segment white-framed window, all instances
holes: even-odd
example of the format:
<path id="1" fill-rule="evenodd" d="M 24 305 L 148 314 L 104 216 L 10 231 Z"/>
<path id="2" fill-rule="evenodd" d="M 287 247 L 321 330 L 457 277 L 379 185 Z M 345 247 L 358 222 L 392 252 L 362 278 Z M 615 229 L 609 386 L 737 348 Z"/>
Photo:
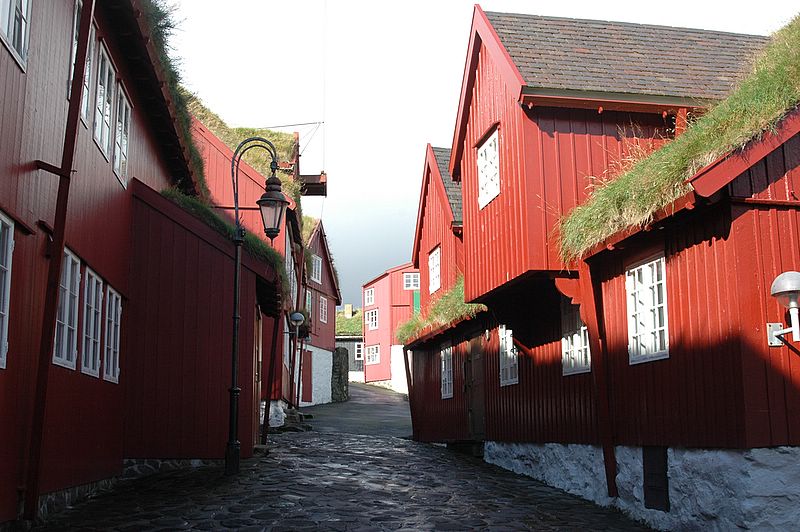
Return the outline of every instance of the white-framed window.
<path id="1" fill-rule="evenodd" d="M 366 346 L 366 351 L 365 364 L 368 365 L 376 364 L 380 363 L 380 344 L 376 345 Z"/>
<path id="2" fill-rule="evenodd" d="M 94 138 L 104 155 L 108 157 L 111 150 L 111 129 L 114 101 L 115 73 L 107 51 L 102 44 L 99 49 L 98 58 L 97 78 L 93 132 Z"/>
<path id="3" fill-rule="evenodd" d="M 364 291 L 364 306 L 374 305 L 374 288 L 369 288 Z"/>
<path id="4" fill-rule="evenodd" d="M 89 120 L 91 97 L 93 73 L 93 67 L 95 63 L 96 30 L 93 24 L 90 31 L 87 53 L 86 65 L 84 73 L 81 106 L 81 119 L 86 125 Z"/>
<path id="5" fill-rule="evenodd" d="M 119 360 L 122 306 L 122 300 L 120 295 L 112 288 L 108 285 L 106 293 L 106 301 L 105 354 L 103 362 L 103 370 L 104 380 L 116 383 L 119 383 Z"/>
<path id="6" fill-rule="evenodd" d="M 628 268 L 625 275 L 626 281 L 629 361 L 632 364 L 669 357 L 666 289 L 665 282 L 665 258 L 662 254 Z"/>
<path id="7" fill-rule="evenodd" d="M 489 202 L 500 194 L 499 155 L 498 147 L 499 139 L 499 131 L 495 130 L 477 149 L 478 191 L 478 201 L 479 209 L 483 209 Z"/>
<path id="8" fill-rule="evenodd" d="M 359 342 L 355 344 L 355 349 L 354 360 L 363 360 L 364 356 L 364 344 L 363 342 Z"/>
<path id="9" fill-rule="evenodd" d="M 322 258 L 314 254 L 312 257 L 312 263 L 311 280 L 317 283 L 322 283 Z"/>
<path id="10" fill-rule="evenodd" d="M 73 8 L 73 34 L 71 52 L 71 58 L 67 82 L 67 97 L 70 98 L 71 94 L 71 83 L 73 78 L 73 74 L 77 57 L 77 49 L 78 45 L 80 21 L 83 4 L 82 0 L 75 0 Z"/>
<path id="11" fill-rule="evenodd" d="M 420 273 L 403 273 L 403 282 L 404 290 L 418 290 L 420 287 Z"/>
<path id="12" fill-rule="evenodd" d="M 503 386 L 517 384 L 519 380 L 518 373 L 518 353 L 517 349 L 514 345 L 512 330 L 505 327 L 505 325 L 500 325 L 498 330 L 499 334 L 499 347 L 500 385 Z"/>
<path id="13" fill-rule="evenodd" d="M 27 59 L 29 40 L 29 21 L 31 4 L 31 0 L 0 0 L 0 38 L 12 54 L 17 62 L 24 67 Z"/>
<path id="14" fill-rule="evenodd" d="M 53 359 L 54 364 L 71 369 L 76 369 L 77 347 L 78 306 L 80 282 L 80 261 L 72 252 L 65 248 L 62 264 L 61 278 L 59 288 Z"/>
<path id="15" fill-rule="evenodd" d="M 9 345 L 8 341 L 9 323 L 10 297 L 12 266 L 12 261 L 14 245 L 14 224 L 12 220 L 4 214 L 0 212 L 0 369 L 6 368 Z"/>
<path id="16" fill-rule="evenodd" d="M 313 318 L 313 293 L 310 289 L 306 289 L 306 300 L 305 309 L 309 318 Z"/>
<path id="17" fill-rule="evenodd" d="M 441 248 L 438 246 L 430 252 L 428 257 L 429 279 L 429 293 L 435 293 L 441 286 L 440 268 L 441 254 Z"/>
<path id="18" fill-rule="evenodd" d="M 320 308 L 319 309 L 319 319 L 321 323 L 327 323 L 328 317 L 328 301 L 326 297 L 320 295 L 319 304 Z"/>
<path id="19" fill-rule="evenodd" d="M 113 169 L 123 185 L 127 187 L 128 167 L 128 156 L 131 122 L 131 107 L 123 89 L 120 83 L 117 88 L 116 128 L 114 146 L 114 152 Z"/>
<path id="20" fill-rule="evenodd" d="M 561 304 L 562 356 L 562 375 L 585 373 L 591 371 L 591 360 L 588 339 L 588 331 L 580 316 L 578 305 L 571 304 L 567 298 L 562 297 Z"/>
<path id="21" fill-rule="evenodd" d="M 81 371 L 92 376 L 99 377 L 101 354 L 101 335 L 103 320 L 102 314 L 103 292 L 103 282 L 92 270 L 87 267 L 85 273 L 83 315 L 83 325 Z"/>
<path id="22" fill-rule="evenodd" d="M 378 309 L 374 309 L 365 312 L 364 314 L 365 320 L 368 330 L 378 330 Z"/>
<path id="23" fill-rule="evenodd" d="M 449 343 L 443 345 L 440 352 L 441 370 L 441 399 L 453 398 L 453 376 L 452 353 L 452 347 Z"/>

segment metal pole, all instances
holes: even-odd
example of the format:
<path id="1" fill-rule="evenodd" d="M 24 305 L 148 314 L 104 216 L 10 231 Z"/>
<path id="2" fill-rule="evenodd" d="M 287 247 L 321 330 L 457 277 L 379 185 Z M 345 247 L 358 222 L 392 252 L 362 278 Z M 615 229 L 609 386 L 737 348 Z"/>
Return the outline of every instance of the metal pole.
<path id="1" fill-rule="evenodd" d="M 233 333 L 232 346 L 231 375 L 229 423 L 229 439 L 226 447 L 225 462 L 225 474 L 229 476 L 239 474 L 240 464 L 240 443 L 238 439 L 238 418 L 239 406 L 238 401 L 241 390 L 238 386 L 238 364 L 240 308 L 240 281 L 241 259 L 241 248 L 243 241 L 243 228 L 239 226 L 237 221 L 236 233 L 234 237 L 235 253 L 233 317 Z"/>

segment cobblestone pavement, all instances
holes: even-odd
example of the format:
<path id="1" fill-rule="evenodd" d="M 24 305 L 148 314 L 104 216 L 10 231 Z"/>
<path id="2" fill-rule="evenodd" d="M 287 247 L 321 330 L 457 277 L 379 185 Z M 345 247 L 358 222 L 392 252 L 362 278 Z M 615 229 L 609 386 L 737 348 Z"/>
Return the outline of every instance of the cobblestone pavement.
<path id="1" fill-rule="evenodd" d="M 121 483 L 113 492 L 101 495 L 52 518 L 42 530 L 212 530 L 225 529 L 291 531 L 314 530 L 355 531 L 392 530 L 647 530 L 613 510 L 604 509 L 533 480 L 439 447 L 398 438 L 337 433 L 306 432 L 271 435 L 268 455 L 243 461 L 241 475 L 230 479 L 221 475 L 221 466 L 171 472 Z"/>

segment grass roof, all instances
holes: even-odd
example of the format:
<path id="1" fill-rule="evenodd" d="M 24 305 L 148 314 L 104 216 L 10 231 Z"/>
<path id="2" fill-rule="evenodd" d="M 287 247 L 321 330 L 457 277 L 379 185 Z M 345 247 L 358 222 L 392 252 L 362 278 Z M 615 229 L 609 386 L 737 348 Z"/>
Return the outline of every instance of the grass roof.
<path id="1" fill-rule="evenodd" d="M 417 314 L 398 328 L 396 335 L 399 342 L 405 344 L 409 340 L 416 337 L 426 329 L 449 324 L 455 321 L 470 318 L 487 309 L 483 304 L 469 304 L 464 302 L 464 277 L 460 274 L 455 284 L 451 289 L 444 293 L 432 303 L 427 314 L 423 316 L 421 313 Z"/>
<path id="2" fill-rule="evenodd" d="M 344 310 L 340 310 L 336 311 L 336 317 L 335 334 L 339 336 L 363 336 L 363 313 L 361 309 L 356 309 L 351 318 L 346 318 L 344 314 Z"/>
<path id="3" fill-rule="evenodd" d="M 731 94 L 690 125 L 684 133 L 649 155 L 631 163 L 619 176 L 595 189 L 584 204 L 576 208 L 563 219 L 560 226 L 561 257 L 568 263 L 580 258 L 594 246 L 616 233 L 627 228 L 647 226 L 655 213 L 691 190 L 686 180 L 701 168 L 733 150 L 741 149 L 749 142 L 760 137 L 766 131 L 774 129 L 780 120 L 800 104 L 800 15 L 776 33 L 763 52 L 755 60 L 752 72 Z"/>
<path id="4" fill-rule="evenodd" d="M 234 224 L 220 216 L 200 198 L 189 196 L 174 188 L 170 188 L 161 191 L 162 195 L 188 212 L 229 240 L 233 240 L 235 229 Z M 282 294 L 285 300 L 289 294 L 286 270 L 282 256 L 274 249 L 252 233 L 246 232 L 243 247 L 249 253 L 254 257 L 268 263 L 277 273 L 281 286 Z"/>

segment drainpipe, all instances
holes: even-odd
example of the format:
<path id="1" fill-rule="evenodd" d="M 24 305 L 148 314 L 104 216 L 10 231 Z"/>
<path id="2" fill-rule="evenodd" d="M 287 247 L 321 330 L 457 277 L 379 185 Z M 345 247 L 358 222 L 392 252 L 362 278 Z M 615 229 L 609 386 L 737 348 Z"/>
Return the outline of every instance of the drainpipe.
<path id="1" fill-rule="evenodd" d="M 75 63 L 73 70 L 61 165 L 57 167 L 40 160 L 35 161 L 37 168 L 59 176 L 59 181 L 46 288 L 40 338 L 41 338 L 34 393 L 33 417 L 30 432 L 28 457 L 25 474 L 24 519 L 34 520 L 38 513 L 39 487 L 49 374 L 53 352 L 55 327 L 62 260 L 65 244 L 66 218 L 71 174 L 73 169 L 81 106 L 84 74 L 87 57 L 89 35 L 95 0 L 84 0 L 80 19 Z"/>
<path id="2" fill-rule="evenodd" d="M 590 265 L 582 260 L 579 266 L 579 280 L 581 301 L 580 312 L 588 331 L 588 335 L 592 360 L 592 371 L 595 388 L 598 428 L 603 454 L 608 496 L 613 497 L 618 497 L 616 478 L 617 471 L 614 444 L 612 419 L 610 413 L 608 374 L 608 360 L 603 323 L 602 293 L 592 276 Z"/>

